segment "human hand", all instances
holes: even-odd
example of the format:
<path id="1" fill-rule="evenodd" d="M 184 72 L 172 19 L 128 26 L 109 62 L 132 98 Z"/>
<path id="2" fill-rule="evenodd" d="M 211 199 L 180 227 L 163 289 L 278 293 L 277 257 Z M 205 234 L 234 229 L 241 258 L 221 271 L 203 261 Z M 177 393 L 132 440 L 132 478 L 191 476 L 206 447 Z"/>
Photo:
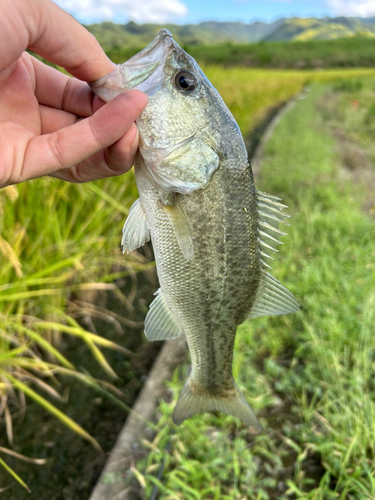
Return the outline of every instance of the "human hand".
<path id="1" fill-rule="evenodd" d="M 0 23 L 0 187 L 46 175 L 50 175 L 74 182 L 84 182 L 124 173 L 131 168 L 138 145 L 138 133 L 134 121 L 147 104 L 147 96 L 138 91 L 127 91 L 106 104 L 94 95 L 84 81 L 94 81 L 113 70 L 113 66 L 93 36 L 69 15 L 49 0 L 2 0 Z M 27 48 L 63 67 L 77 78 L 71 78 L 37 60 L 23 50 Z"/>

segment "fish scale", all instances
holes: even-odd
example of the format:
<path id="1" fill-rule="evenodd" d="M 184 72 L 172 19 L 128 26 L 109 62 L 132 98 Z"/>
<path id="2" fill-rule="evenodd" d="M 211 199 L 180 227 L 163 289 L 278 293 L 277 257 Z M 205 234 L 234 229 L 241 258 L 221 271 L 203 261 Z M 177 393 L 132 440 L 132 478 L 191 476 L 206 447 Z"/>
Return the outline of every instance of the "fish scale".
<path id="1" fill-rule="evenodd" d="M 125 253 L 134 250 L 151 238 L 160 285 L 145 321 L 145 335 L 150 340 L 172 339 L 185 332 L 190 352 L 192 367 L 190 375 L 179 397 L 173 415 L 174 422 L 178 424 L 198 413 L 209 411 L 220 411 L 239 418 L 257 433 L 262 427 L 233 379 L 232 366 L 233 350 L 237 326 L 249 318 L 272 314 L 284 314 L 297 311 L 299 307 L 293 295 L 266 271 L 283 233 L 278 228 L 287 216 L 279 199 L 256 190 L 244 142 L 237 124 L 221 98 L 192 58 L 181 49 L 167 30 L 161 30 L 153 42 L 137 55 L 91 86 L 101 99 L 108 100 L 128 88 L 136 88 L 149 94 L 149 103 L 137 120 L 140 137 L 140 145 L 135 164 L 135 176 L 140 197 L 131 208 L 123 229 L 122 248 Z"/>

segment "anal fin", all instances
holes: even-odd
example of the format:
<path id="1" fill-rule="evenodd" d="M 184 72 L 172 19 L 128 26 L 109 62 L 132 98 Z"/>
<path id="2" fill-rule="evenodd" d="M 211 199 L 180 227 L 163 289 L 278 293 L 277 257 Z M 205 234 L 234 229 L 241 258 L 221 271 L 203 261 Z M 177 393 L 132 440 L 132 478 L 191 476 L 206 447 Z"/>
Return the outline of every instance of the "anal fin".
<path id="1" fill-rule="evenodd" d="M 129 214 L 125 222 L 122 233 L 121 248 L 123 253 L 128 253 L 144 245 L 148 241 L 150 240 L 150 233 L 145 213 L 141 204 L 140 199 L 137 199 L 130 209 Z"/>
<path id="2" fill-rule="evenodd" d="M 175 338 L 181 335 L 182 331 L 175 321 L 167 304 L 160 288 L 155 294 L 156 297 L 150 306 L 145 322 L 145 334 L 148 340 L 153 341 L 169 339 Z"/>

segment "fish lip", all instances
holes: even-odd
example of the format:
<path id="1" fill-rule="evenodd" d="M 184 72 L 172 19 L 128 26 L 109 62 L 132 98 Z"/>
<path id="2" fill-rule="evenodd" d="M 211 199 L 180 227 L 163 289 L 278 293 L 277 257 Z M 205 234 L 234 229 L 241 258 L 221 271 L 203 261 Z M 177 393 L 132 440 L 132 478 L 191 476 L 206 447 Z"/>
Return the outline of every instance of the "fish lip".
<path id="1" fill-rule="evenodd" d="M 171 33 L 166 29 L 161 29 L 152 42 L 141 51 L 124 63 L 116 66 L 113 72 L 89 84 L 93 91 L 99 88 L 104 87 L 108 89 L 119 89 L 119 83 L 124 90 L 128 90 L 136 88 L 148 79 L 155 71 L 159 67 L 163 65 L 174 48 L 178 47 L 177 43 L 175 42 Z"/>
<path id="2" fill-rule="evenodd" d="M 133 62 L 138 60 L 149 56 L 154 50 L 158 48 L 159 45 L 163 45 L 166 46 L 175 44 L 172 34 L 166 29 L 161 29 L 156 36 L 152 42 L 138 53 L 131 58 L 126 62 L 119 66 L 122 66 Z"/>

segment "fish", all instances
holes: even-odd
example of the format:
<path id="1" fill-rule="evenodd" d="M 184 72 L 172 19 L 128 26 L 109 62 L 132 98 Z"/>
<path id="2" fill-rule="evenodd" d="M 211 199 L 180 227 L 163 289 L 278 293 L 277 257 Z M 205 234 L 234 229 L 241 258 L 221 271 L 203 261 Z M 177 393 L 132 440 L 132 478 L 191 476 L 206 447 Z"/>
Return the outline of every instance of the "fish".
<path id="1" fill-rule="evenodd" d="M 162 29 L 148 46 L 128 61 L 119 65 L 108 75 L 90 84 L 92 90 L 106 102 L 127 89 L 138 89 L 149 95 L 149 102 L 137 121 L 140 140 L 134 168 L 139 197 L 131 208 L 123 229 L 122 252 L 132 252 L 151 239 L 160 286 L 145 318 L 145 335 L 151 341 L 173 339 L 185 333 L 191 357 L 191 372 L 178 398 L 172 417 L 176 425 L 199 413 L 219 411 L 238 418 L 256 433 L 262 432 L 262 426 L 233 378 L 232 371 L 233 350 L 237 327 L 245 321 L 259 316 L 289 314 L 300 310 L 293 294 L 269 273 L 269 262 L 284 233 L 279 228 L 280 223 L 286 224 L 285 206 L 279 198 L 256 190 L 252 171 L 244 141 L 237 123 L 222 99 L 193 58 L 182 49 L 167 30 Z"/>

